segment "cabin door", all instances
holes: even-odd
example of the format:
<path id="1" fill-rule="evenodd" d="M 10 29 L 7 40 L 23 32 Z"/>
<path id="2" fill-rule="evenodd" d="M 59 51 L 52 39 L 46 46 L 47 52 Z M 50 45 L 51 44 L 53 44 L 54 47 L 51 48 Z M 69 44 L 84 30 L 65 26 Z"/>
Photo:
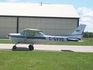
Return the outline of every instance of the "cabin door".
<path id="1" fill-rule="evenodd" d="M 28 43 L 32 42 L 31 43 L 35 42 L 35 36 L 34 38 L 35 32 L 33 31 L 27 31 L 24 39 L 25 42 L 30 42 Z"/>

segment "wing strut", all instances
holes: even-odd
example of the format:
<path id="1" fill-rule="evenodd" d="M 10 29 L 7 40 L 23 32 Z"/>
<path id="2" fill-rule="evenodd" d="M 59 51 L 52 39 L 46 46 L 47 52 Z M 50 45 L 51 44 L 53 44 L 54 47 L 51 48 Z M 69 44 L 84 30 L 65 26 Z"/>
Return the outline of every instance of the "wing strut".
<path id="1" fill-rule="evenodd" d="M 24 42 L 26 41 L 27 37 L 27 30 L 26 32 Z"/>

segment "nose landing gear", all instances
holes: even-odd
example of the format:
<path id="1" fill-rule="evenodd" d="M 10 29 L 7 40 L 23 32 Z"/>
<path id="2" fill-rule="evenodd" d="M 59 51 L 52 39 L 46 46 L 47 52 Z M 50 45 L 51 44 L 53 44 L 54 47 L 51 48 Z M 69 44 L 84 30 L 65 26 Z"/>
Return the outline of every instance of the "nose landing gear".
<path id="1" fill-rule="evenodd" d="M 17 49 L 16 45 L 14 45 L 12 49 L 14 50 Z"/>

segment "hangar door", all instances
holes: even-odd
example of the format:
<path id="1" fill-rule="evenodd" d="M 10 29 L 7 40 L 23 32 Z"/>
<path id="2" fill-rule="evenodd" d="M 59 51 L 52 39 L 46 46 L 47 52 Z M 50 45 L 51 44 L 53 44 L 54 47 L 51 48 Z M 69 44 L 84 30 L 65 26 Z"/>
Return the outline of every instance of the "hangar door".
<path id="1" fill-rule="evenodd" d="M 10 33 L 16 33 L 16 28 L 17 18 L 15 17 L 0 17 L 0 38 L 7 38 L 6 35 Z"/>
<path id="2" fill-rule="evenodd" d="M 55 35 L 59 35 L 68 34 L 72 33 L 75 28 L 76 30 L 77 24 L 77 19 L 65 19 L 51 18 L 24 18 L 20 17 L 19 20 L 19 31 L 20 31 L 26 28 L 35 28 L 39 27 L 39 29 L 44 31 L 45 34 Z"/>
<path id="3" fill-rule="evenodd" d="M 19 18 L 19 32 L 26 28 L 34 28 L 34 29 L 40 26 L 41 25 L 40 22 L 41 24 L 41 20 L 38 18 Z M 42 27 L 40 27 L 40 28 L 41 28 Z"/>

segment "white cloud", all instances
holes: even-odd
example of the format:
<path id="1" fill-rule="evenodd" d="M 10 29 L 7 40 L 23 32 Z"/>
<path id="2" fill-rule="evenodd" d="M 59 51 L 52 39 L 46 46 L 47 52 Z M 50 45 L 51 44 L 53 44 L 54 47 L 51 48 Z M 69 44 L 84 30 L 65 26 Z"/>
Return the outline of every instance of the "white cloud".
<path id="1" fill-rule="evenodd" d="M 93 17 L 93 10 L 89 8 L 81 7 L 82 8 L 78 8 L 77 12 L 82 16 L 85 16 L 88 17 L 86 16 Z"/>
<path id="2" fill-rule="evenodd" d="M 81 24 L 86 24 L 87 25 L 85 31 L 92 32 L 93 32 L 93 10 L 89 8 L 83 7 L 81 7 L 77 9 L 77 11 L 80 17 L 80 24 L 83 23 Z"/>

